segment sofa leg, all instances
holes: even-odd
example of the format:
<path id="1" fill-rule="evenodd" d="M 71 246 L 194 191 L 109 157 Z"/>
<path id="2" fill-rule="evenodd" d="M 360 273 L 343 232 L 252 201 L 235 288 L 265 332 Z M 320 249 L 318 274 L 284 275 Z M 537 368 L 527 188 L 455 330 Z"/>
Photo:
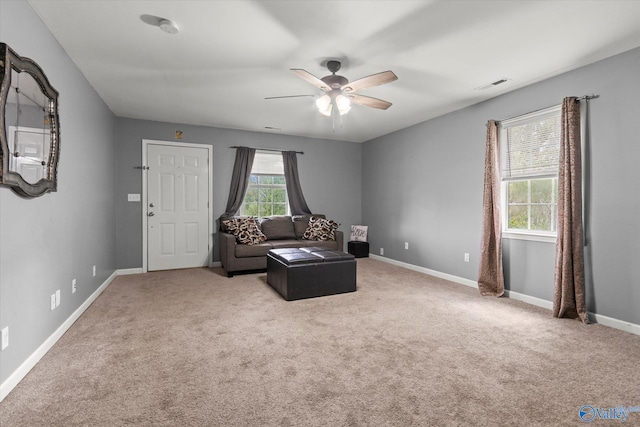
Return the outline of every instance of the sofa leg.
<path id="1" fill-rule="evenodd" d="M 227 272 L 227 276 L 228 278 L 232 278 L 233 277 L 233 273 L 231 272 Z"/>

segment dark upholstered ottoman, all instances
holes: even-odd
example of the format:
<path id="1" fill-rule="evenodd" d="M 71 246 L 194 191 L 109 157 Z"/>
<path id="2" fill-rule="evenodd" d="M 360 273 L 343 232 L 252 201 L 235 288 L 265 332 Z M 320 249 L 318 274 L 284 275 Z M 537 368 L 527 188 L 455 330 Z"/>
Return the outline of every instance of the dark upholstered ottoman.
<path id="1" fill-rule="evenodd" d="M 288 301 L 356 291 L 356 261 L 354 256 L 345 252 L 328 250 L 320 247 L 309 247 L 305 248 L 293 248 L 273 249 L 268 252 L 267 259 L 267 282 L 272 287 Z"/>

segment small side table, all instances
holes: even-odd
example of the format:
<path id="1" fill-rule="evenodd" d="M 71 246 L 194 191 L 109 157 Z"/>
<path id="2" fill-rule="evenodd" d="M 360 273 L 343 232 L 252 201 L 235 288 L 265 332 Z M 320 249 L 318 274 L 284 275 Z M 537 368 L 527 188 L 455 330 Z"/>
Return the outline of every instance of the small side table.
<path id="1" fill-rule="evenodd" d="M 348 253 L 353 254 L 356 258 L 369 257 L 369 243 L 360 241 L 348 241 Z"/>

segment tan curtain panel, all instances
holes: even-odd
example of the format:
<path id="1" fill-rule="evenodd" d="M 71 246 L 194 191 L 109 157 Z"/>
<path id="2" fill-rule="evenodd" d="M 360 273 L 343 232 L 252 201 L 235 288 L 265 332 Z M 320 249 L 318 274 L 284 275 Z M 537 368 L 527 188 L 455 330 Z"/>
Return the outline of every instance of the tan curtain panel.
<path id="1" fill-rule="evenodd" d="M 561 120 L 562 124 L 560 148 L 558 187 L 558 220 L 554 292 L 553 311 L 554 317 L 579 318 L 583 323 L 588 323 L 585 300 L 585 283 L 583 249 L 581 140 L 580 133 L 580 105 L 576 97 L 570 97 L 563 100 Z"/>
<path id="2" fill-rule="evenodd" d="M 486 148 L 484 176 L 483 221 L 481 240 L 478 286 L 481 295 L 500 296 L 504 295 L 504 281 L 502 259 L 500 204 L 500 193 L 498 135 L 498 123 L 492 120 L 487 123 Z"/>

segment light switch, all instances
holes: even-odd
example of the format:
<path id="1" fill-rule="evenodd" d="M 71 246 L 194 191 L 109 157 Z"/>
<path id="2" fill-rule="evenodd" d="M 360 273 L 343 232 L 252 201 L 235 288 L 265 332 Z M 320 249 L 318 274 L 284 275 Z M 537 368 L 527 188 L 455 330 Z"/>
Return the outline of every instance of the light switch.
<path id="1" fill-rule="evenodd" d="M 140 196 L 140 194 L 128 194 L 128 201 L 131 202 L 139 202 L 141 201 Z"/>

